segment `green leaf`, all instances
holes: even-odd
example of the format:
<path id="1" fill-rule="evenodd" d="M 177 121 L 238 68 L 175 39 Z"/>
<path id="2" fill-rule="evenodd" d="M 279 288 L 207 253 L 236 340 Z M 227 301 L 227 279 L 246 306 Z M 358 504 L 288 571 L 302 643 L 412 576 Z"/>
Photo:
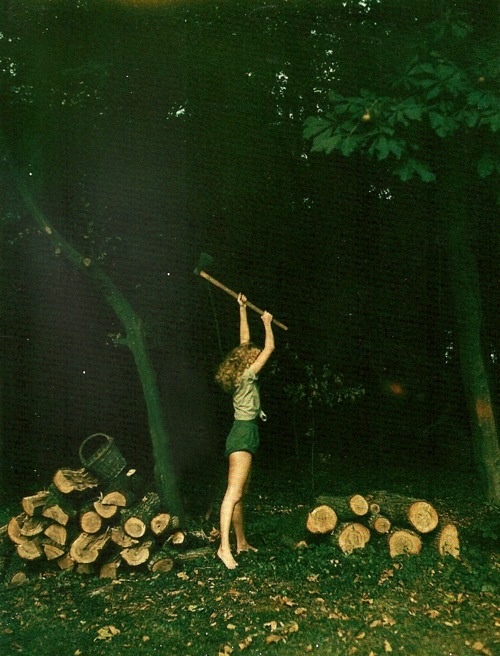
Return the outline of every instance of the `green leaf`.
<path id="1" fill-rule="evenodd" d="M 434 130 L 440 128 L 443 124 L 445 120 L 445 118 L 443 115 L 433 111 L 429 111 L 429 118 L 431 126 Z"/>
<path id="2" fill-rule="evenodd" d="M 309 117 L 305 119 L 304 124 L 303 136 L 306 140 L 319 134 L 320 133 L 329 129 L 330 135 L 332 130 L 332 125 L 331 121 L 325 118 L 321 117 Z"/>
<path id="3" fill-rule="evenodd" d="M 373 149 L 377 151 L 378 160 L 382 160 L 387 158 L 390 152 L 389 145 L 387 138 L 383 135 L 374 141 L 372 145 Z"/>
<path id="4" fill-rule="evenodd" d="M 342 141 L 340 145 L 340 150 L 344 156 L 348 156 L 354 152 L 357 148 L 360 142 L 360 138 L 356 136 L 352 135 L 347 135 Z"/>
<path id="5" fill-rule="evenodd" d="M 390 152 L 395 155 L 396 158 L 399 159 L 403 153 L 405 148 L 406 142 L 400 139 L 392 139 L 388 141 L 388 143 Z"/>
<path id="6" fill-rule="evenodd" d="M 412 158 L 411 158 L 395 169 L 395 173 L 399 176 L 402 181 L 405 182 L 413 178 L 415 174 L 418 174 L 423 182 L 435 182 L 436 176 L 433 172 L 429 170 L 427 166 L 420 162 Z"/>
<path id="7" fill-rule="evenodd" d="M 419 175 L 423 182 L 432 182 L 436 180 L 436 175 L 425 165 L 420 162 L 415 161 L 414 168 L 415 172 Z"/>
<path id="8" fill-rule="evenodd" d="M 421 73 L 425 73 L 432 74 L 435 72 L 433 64 L 429 63 L 421 63 L 423 64 L 419 64 L 409 71 L 409 75 L 413 75 Z"/>
<path id="9" fill-rule="evenodd" d="M 338 134 L 331 136 L 325 134 L 316 137 L 313 142 L 312 151 L 315 152 L 323 152 L 323 151 L 327 154 L 329 154 L 338 147 L 341 140 L 342 136 Z"/>
<path id="10" fill-rule="evenodd" d="M 415 104 L 410 106 L 405 107 L 403 111 L 406 117 L 411 120 L 421 120 L 423 112 L 423 106 Z"/>
<path id="11" fill-rule="evenodd" d="M 477 165 L 477 169 L 478 173 L 481 178 L 485 178 L 493 173 L 496 167 L 495 157 L 490 153 L 485 153 L 480 159 Z"/>

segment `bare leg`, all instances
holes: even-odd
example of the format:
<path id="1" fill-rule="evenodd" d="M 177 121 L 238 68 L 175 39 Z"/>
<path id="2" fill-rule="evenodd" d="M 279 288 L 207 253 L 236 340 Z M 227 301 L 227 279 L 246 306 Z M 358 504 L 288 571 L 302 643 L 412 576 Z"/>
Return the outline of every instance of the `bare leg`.
<path id="1" fill-rule="evenodd" d="M 233 569 L 238 565 L 231 552 L 229 537 L 231 525 L 236 506 L 240 506 L 236 513 L 238 522 L 238 516 L 241 516 L 241 502 L 247 481 L 250 473 L 252 461 L 252 454 L 245 451 L 238 451 L 229 455 L 229 464 L 228 483 L 225 495 L 220 510 L 220 524 L 221 542 L 217 553 L 220 558 L 228 569 Z M 241 523 L 238 527 L 238 532 L 240 529 Z"/>
<path id="2" fill-rule="evenodd" d="M 251 470 L 250 470 L 244 486 L 242 500 L 235 505 L 232 518 L 232 522 L 235 532 L 237 549 L 237 553 L 248 551 L 257 551 L 257 549 L 248 543 L 245 535 L 244 524 L 244 510 L 243 501 L 247 494 L 249 487 L 251 476 Z"/>

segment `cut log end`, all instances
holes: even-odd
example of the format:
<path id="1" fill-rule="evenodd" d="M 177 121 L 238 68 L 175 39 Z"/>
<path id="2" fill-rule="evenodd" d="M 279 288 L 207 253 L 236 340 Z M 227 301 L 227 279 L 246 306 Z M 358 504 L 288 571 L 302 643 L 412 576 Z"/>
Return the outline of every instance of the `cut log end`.
<path id="1" fill-rule="evenodd" d="M 306 526 L 308 531 L 314 534 L 325 534 L 330 533 L 335 529 L 338 520 L 336 512 L 330 506 L 322 504 L 313 509 L 308 515 Z"/>
<path id="2" fill-rule="evenodd" d="M 375 515 L 370 521 L 370 525 L 375 532 L 382 535 L 389 533 L 391 526 L 391 521 L 386 517 L 379 515 Z"/>
<path id="3" fill-rule="evenodd" d="M 420 553 L 422 546 L 422 540 L 417 534 L 404 528 L 403 530 L 394 530 L 389 536 L 388 540 L 390 556 L 394 558 L 401 555 L 416 555 Z"/>
<path id="4" fill-rule="evenodd" d="M 417 531 L 421 533 L 427 533 L 432 531 L 437 527 L 439 519 L 438 514 L 433 506 L 429 503 L 425 501 L 416 501 L 410 505 L 408 509 L 408 519 Z"/>
<path id="5" fill-rule="evenodd" d="M 370 531 L 365 525 L 354 522 L 346 524 L 339 528 L 339 532 L 337 538 L 337 542 L 342 552 L 347 554 L 352 553 L 355 549 L 364 548 L 370 539 Z"/>
<path id="6" fill-rule="evenodd" d="M 460 542 L 458 532 L 456 525 L 451 523 L 445 525 L 439 532 L 437 538 L 437 547 L 440 555 L 443 556 L 450 555 L 455 558 L 459 558 L 460 554 Z"/>

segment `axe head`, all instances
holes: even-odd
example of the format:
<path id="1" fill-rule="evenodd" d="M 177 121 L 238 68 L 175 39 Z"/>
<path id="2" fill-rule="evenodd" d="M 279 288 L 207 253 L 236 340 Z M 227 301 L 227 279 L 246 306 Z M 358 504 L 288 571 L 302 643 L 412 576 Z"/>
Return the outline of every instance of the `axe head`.
<path id="1" fill-rule="evenodd" d="M 194 270 L 194 275 L 199 275 L 201 270 L 205 270 L 211 266 L 214 262 L 214 258 L 206 253 L 201 253 L 198 263 Z"/>

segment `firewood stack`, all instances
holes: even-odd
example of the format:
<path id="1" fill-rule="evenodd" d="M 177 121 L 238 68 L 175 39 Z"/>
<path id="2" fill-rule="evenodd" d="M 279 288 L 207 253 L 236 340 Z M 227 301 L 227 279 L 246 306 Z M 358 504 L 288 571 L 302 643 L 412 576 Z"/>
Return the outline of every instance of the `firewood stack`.
<path id="1" fill-rule="evenodd" d="M 339 547 L 345 553 L 364 548 L 372 537 L 376 537 L 388 550 L 392 558 L 405 554 L 419 554 L 426 543 L 431 544 L 441 556 L 450 555 L 458 559 L 460 552 L 460 544 L 457 526 L 444 515 L 440 517 L 434 506 L 427 501 L 381 492 L 367 497 L 357 494 L 347 497 L 337 497 L 326 495 L 318 497 L 306 520 L 306 530 L 311 539 L 324 539 Z"/>
<path id="2" fill-rule="evenodd" d="M 157 492 L 148 492 L 139 499 L 134 494 L 131 476 L 123 473 L 105 484 L 83 467 L 77 470 L 61 469 L 57 471 L 48 489 L 22 499 L 22 513 L 11 518 L 5 530 L 16 549 L 13 560 L 11 579 L 14 580 L 25 569 L 26 561 L 48 561 L 62 570 L 73 569 L 81 573 L 97 573 L 102 577 L 116 578 L 118 566 L 125 564 L 133 568 L 143 565 L 153 572 L 167 572 L 172 569 L 176 555 L 171 545 L 183 543 L 185 535 L 179 528 L 179 519 L 162 509 Z"/>

